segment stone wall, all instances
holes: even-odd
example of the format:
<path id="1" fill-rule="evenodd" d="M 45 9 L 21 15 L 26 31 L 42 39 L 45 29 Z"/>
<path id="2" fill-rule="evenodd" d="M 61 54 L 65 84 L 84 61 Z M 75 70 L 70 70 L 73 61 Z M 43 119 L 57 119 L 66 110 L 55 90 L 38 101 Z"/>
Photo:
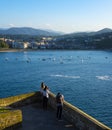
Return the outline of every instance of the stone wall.
<path id="1" fill-rule="evenodd" d="M 41 97 L 39 92 L 31 92 L 33 93 L 28 93 L 20 95 L 10 97 L 6 98 L 1 98 L 0 101 L 0 110 L 1 108 L 0 115 L 0 130 L 11 129 L 11 130 L 19 125 L 21 125 L 22 121 L 22 114 L 21 110 L 16 110 L 15 108 L 26 105 L 37 102 L 39 102 Z"/>
<path id="2" fill-rule="evenodd" d="M 6 98 L 1 98 L 0 101 L 0 106 L 11 106 L 13 107 L 16 106 L 14 107 L 18 106 L 16 107 L 29 104 L 33 103 L 37 101 L 40 101 L 40 97 L 41 99 L 40 94 L 39 92 L 30 92 L 32 93 L 28 93 L 19 95 Z"/>
<path id="3" fill-rule="evenodd" d="M 65 101 L 64 100 L 63 115 L 63 116 L 77 128 L 77 130 L 110 130 L 112 129 L 103 124 L 98 121 L 92 117 L 82 111 L 76 107 Z M 16 107 L 25 105 L 37 102 L 39 102 L 41 99 L 42 98 L 39 92 L 31 92 L 33 93 L 29 93 L 16 96 L 0 99 L 0 106 L 12 106 L 13 108 Z M 3 122 L 10 125 L 11 123 L 10 124 L 10 119 L 12 119 L 14 115 L 14 120 L 15 120 L 14 124 L 11 125 L 17 124 L 21 122 L 22 120 L 22 116 L 21 111 L 17 110 L 18 111 L 11 111 L 9 113 L 7 117 L 8 118 L 4 118 L 3 120 L 0 118 L 0 125 L 2 129 L 3 125 L 2 127 L 2 122 Z M 56 111 L 56 106 L 55 95 L 52 93 L 50 93 L 49 101 L 49 105 Z M 0 113 L 0 117 L 5 117 L 6 117 L 6 113 L 5 112 L 2 116 L 2 113 Z M 17 114 L 16 112 L 17 112 L 19 113 Z"/>
<path id="4" fill-rule="evenodd" d="M 108 127 L 92 117 L 82 111 L 76 107 L 65 101 L 64 102 L 63 111 L 63 115 L 67 120 L 73 124 L 74 124 L 75 127 L 79 130 L 110 130 L 112 129 Z M 56 109 L 56 105 L 55 96 L 52 92 L 50 95 L 49 102 L 50 106 L 51 106 L 55 109 Z"/>
<path id="5" fill-rule="evenodd" d="M 3 130 L 7 128 L 8 130 L 8 128 L 12 129 L 18 126 L 19 125 L 21 125 L 22 121 L 22 114 L 21 110 L 11 110 L 4 112 L 0 113 L 0 130 Z"/>

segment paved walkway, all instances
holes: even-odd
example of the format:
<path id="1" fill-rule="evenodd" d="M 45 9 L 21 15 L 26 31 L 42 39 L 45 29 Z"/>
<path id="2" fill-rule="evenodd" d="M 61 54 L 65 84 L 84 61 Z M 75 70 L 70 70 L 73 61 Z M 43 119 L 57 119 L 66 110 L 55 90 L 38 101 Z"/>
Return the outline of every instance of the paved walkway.
<path id="1" fill-rule="evenodd" d="M 56 118 L 56 114 L 54 110 L 50 108 L 49 107 L 47 111 L 46 109 L 46 111 L 42 109 L 42 107 L 38 104 L 34 104 L 26 106 L 19 108 L 22 110 L 23 116 L 23 120 L 22 127 L 17 128 L 14 130 L 74 130 L 74 129 L 73 125 L 68 122 L 62 117 L 63 119 L 62 121 L 58 121 Z"/>

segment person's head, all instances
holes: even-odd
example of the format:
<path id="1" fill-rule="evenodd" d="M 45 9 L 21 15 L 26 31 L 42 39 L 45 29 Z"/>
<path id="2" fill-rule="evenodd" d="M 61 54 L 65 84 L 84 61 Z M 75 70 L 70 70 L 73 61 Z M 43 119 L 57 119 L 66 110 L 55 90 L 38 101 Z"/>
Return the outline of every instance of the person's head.
<path id="1" fill-rule="evenodd" d="M 57 95 L 60 95 L 60 92 L 58 92 Z"/>
<path id="2" fill-rule="evenodd" d="M 45 86 L 44 90 L 47 90 L 48 88 L 49 87 Z"/>

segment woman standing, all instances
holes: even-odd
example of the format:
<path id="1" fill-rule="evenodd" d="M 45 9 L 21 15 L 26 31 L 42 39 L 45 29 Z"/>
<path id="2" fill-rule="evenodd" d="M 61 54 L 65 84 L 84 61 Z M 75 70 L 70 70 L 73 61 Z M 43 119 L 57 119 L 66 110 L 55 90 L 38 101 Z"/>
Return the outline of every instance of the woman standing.
<path id="1" fill-rule="evenodd" d="M 45 88 L 43 90 L 43 109 L 46 110 L 47 108 L 48 101 L 49 97 L 49 92 L 50 94 L 49 89 L 46 85 Z"/>
<path id="2" fill-rule="evenodd" d="M 40 91 L 40 93 L 43 94 L 43 89 L 44 91 L 45 85 L 43 81 L 41 84 Z"/>

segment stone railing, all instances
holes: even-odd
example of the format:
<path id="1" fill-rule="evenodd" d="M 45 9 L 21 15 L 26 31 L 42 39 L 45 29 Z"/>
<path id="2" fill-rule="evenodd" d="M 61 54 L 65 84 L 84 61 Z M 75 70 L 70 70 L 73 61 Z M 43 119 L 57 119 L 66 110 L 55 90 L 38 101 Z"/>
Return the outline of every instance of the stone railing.
<path id="1" fill-rule="evenodd" d="M 108 127 L 92 117 L 87 114 L 76 107 L 65 101 L 64 100 L 63 112 L 63 116 L 70 122 L 78 129 L 81 130 L 110 130 L 112 129 Z M 49 103 L 52 108 L 56 109 L 56 105 L 55 96 L 53 93 L 50 93 Z"/>

